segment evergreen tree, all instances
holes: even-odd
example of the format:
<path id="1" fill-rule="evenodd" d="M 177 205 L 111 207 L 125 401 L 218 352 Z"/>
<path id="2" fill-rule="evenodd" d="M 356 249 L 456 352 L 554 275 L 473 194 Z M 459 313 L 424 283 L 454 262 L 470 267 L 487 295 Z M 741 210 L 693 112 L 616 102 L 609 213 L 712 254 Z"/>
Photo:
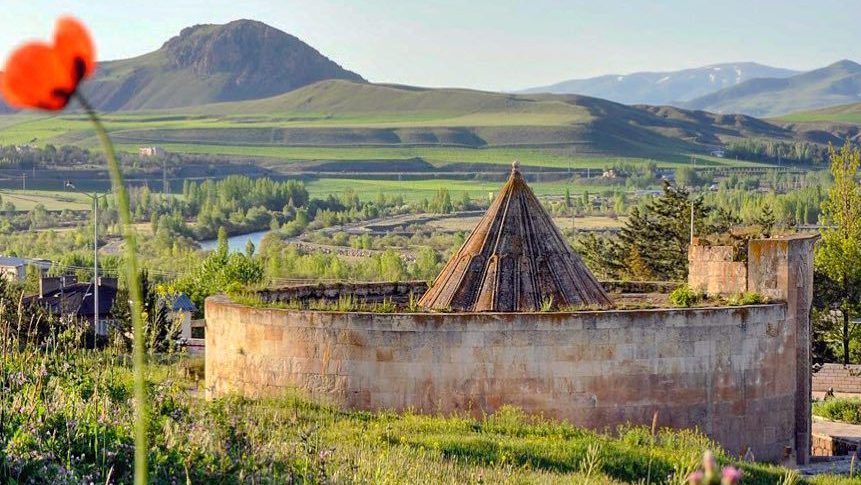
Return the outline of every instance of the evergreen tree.
<path id="1" fill-rule="evenodd" d="M 226 258 L 229 250 L 227 230 L 222 226 L 218 228 L 217 241 L 217 246 L 216 253 L 220 255 L 221 258 Z"/>
<path id="2" fill-rule="evenodd" d="M 757 217 L 755 223 L 760 226 L 764 237 L 771 237 L 772 230 L 776 222 L 776 218 L 770 205 L 766 203 Z"/>
<path id="3" fill-rule="evenodd" d="M 631 255 L 635 250 L 642 263 L 638 263 L 638 272 L 648 271 L 655 279 L 676 281 L 685 279 L 687 272 L 687 256 L 691 233 L 691 209 L 693 205 L 694 234 L 704 235 L 713 232 L 712 227 L 706 223 L 706 209 L 700 198 L 690 200 L 689 192 L 683 188 L 673 186 L 665 181 L 663 196 L 646 201 L 642 209 L 637 207 L 632 209 L 628 220 L 620 233 L 619 242 L 623 247 L 622 254 Z"/>

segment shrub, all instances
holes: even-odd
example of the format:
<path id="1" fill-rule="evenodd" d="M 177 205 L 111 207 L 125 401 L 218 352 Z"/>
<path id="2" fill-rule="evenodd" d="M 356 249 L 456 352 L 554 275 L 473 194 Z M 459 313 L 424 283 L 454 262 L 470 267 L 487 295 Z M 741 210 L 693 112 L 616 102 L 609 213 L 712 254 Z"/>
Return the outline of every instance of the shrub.
<path id="1" fill-rule="evenodd" d="M 729 296 L 726 300 L 727 304 L 734 306 L 756 305 L 759 304 L 767 303 L 767 298 L 755 292 L 746 292 L 744 293 L 740 293 Z"/>
<path id="2" fill-rule="evenodd" d="M 853 398 L 837 398 L 813 403 L 813 414 L 822 417 L 832 420 L 854 424 L 861 424 L 861 399 Z"/>
<path id="3" fill-rule="evenodd" d="M 698 303 L 704 299 L 705 295 L 701 292 L 693 289 L 686 284 L 679 287 L 669 294 L 669 300 L 672 305 L 676 307 L 683 307 L 685 308 L 690 307 Z"/>

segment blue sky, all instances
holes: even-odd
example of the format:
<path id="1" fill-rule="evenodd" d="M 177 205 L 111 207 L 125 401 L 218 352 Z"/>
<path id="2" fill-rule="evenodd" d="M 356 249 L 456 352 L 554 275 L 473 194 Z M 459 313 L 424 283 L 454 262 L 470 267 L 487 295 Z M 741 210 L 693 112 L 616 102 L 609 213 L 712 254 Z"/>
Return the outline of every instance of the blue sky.
<path id="1" fill-rule="evenodd" d="M 71 12 L 92 27 L 102 60 L 134 56 L 156 49 L 183 27 L 199 23 L 221 23 L 240 18 L 258 19 L 301 38 L 340 64 L 374 81 L 431 86 L 456 86 L 498 90 L 511 90 L 574 78 L 648 70 L 669 70 L 721 62 L 752 61 L 783 67 L 808 70 L 845 58 L 861 61 L 861 30 L 856 26 L 861 15 L 861 1 L 855 0 L 751 0 L 577 1 L 535 0 L 518 2 L 502 0 L 421 1 L 409 0 L 269 0 L 198 1 L 168 0 L 129 1 L 125 0 L 3 0 L 0 22 L 0 57 L 4 58 L 23 39 L 49 37 L 55 15 Z"/>

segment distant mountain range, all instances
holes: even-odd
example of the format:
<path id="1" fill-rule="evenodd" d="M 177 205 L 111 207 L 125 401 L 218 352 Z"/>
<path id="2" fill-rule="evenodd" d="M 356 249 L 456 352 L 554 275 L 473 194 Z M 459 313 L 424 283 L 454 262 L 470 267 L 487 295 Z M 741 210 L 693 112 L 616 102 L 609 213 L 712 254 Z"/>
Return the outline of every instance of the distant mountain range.
<path id="1" fill-rule="evenodd" d="M 703 96 L 682 104 L 685 108 L 711 111 L 721 113 L 742 113 L 759 117 L 773 117 L 793 112 L 853 103 L 861 102 L 861 65 L 850 60 L 842 60 L 826 67 L 784 78 L 770 78 L 752 79 L 731 87 Z"/>
<path id="2" fill-rule="evenodd" d="M 364 82 L 361 76 L 343 68 L 298 38 L 260 22 L 249 20 L 238 20 L 222 25 L 197 25 L 183 29 L 179 35 L 170 39 L 159 50 L 133 58 L 99 63 L 95 76 L 83 85 L 84 92 L 97 108 L 104 111 L 156 109 L 191 106 L 217 102 L 262 98 L 279 94 L 325 79 L 341 79 Z"/>
<path id="3" fill-rule="evenodd" d="M 674 105 L 739 84 L 754 78 L 782 78 L 798 75 L 798 71 L 773 67 L 751 62 L 717 64 L 696 68 L 664 72 L 640 72 L 624 75 L 607 75 L 591 78 L 569 80 L 547 86 L 525 89 L 522 93 L 578 94 L 602 98 L 626 104 Z"/>

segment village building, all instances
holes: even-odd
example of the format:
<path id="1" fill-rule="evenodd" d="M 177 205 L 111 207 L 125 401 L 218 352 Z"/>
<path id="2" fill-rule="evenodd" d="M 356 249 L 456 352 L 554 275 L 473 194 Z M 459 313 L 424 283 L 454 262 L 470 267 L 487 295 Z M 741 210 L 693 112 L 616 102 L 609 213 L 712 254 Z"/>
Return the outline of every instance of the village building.
<path id="1" fill-rule="evenodd" d="M 89 322 L 94 333 L 101 336 L 106 335 L 113 321 L 112 310 L 117 294 L 117 279 L 100 277 L 98 287 L 98 308 L 99 322 L 95 321 L 93 282 L 78 282 L 74 274 L 54 277 L 41 277 L 39 294 L 25 298 L 24 304 L 41 305 L 51 314 L 62 318 L 82 320 Z"/>
<path id="2" fill-rule="evenodd" d="M 166 156 L 166 152 L 163 148 L 156 146 L 149 146 L 147 147 L 140 147 L 138 152 L 140 157 L 153 158 L 151 157 L 160 158 Z"/>
<path id="3" fill-rule="evenodd" d="M 159 300 L 159 305 L 166 308 L 167 312 L 167 317 L 170 322 L 179 323 L 180 329 L 180 338 L 188 343 L 193 337 L 200 338 L 193 330 L 192 321 L 192 316 L 198 309 L 185 293 L 175 293 L 162 296 Z"/>
<path id="4" fill-rule="evenodd" d="M 26 260 L 16 257 L 0 256 L 0 276 L 10 282 L 22 282 L 26 277 L 26 268 L 27 264 Z"/>

